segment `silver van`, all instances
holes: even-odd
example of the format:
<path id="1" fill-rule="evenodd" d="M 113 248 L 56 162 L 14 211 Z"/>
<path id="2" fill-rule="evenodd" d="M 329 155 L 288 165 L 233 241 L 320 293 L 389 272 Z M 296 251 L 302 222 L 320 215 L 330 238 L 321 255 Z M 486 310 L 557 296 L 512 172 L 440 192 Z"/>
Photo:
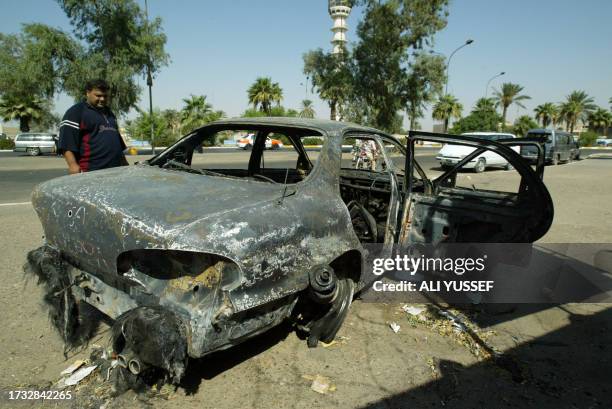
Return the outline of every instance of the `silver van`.
<path id="1" fill-rule="evenodd" d="M 550 129 L 532 129 L 527 132 L 527 137 L 546 137 L 545 148 L 545 162 L 548 164 L 556 165 L 562 162 L 570 162 L 574 159 L 576 147 L 572 134 L 562 131 Z M 521 154 L 526 160 L 535 161 L 537 158 L 537 148 L 530 146 L 521 146 Z"/>
<path id="2" fill-rule="evenodd" d="M 15 142 L 14 152 L 26 152 L 32 156 L 37 156 L 46 153 L 52 153 L 56 152 L 56 143 L 57 137 L 55 134 L 47 133 L 24 133 L 16 135 L 14 142 Z"/>

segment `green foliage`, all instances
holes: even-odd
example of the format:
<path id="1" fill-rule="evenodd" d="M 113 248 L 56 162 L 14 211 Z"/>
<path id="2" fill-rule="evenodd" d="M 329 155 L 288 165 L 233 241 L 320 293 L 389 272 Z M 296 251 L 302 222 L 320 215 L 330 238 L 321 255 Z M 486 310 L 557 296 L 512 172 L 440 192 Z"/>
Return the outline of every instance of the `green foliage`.
<path id="1" fill-rule="evenodd" d="M 302 139 L 302 144 L 305 145 L 321 145 L 323 141 L 323 139 L 322 138 L 312 137 L 307 137 Z"/>
<path id="2" fill-rule="evenodd" d="M 579 138 L 579 142 L 580 146 L 595 146 L 598 135 L 596 132 L 592 131 L 588 131 L 580 134 Z"/>
<path id="3" fill-rule="evenodd" d="M 539 105 L 534 109 L 535 115 L 536 120 L 541 121 L 542 127 L 547 128 L 551 123 L 555 126 L 559 118 L 559 108 L 553 103 L 548 102 L 543 104 Z"/>
<path id="4" fill-rule="evenodd" d="M 127 128 L 132 139 L 148 141 L 156 146 L 168 146 L 173 143 L 176 139 L 173 138 L 168 123 L 164 117 L 163 113 L 158 109 L 154 109 L 152 117 L 148 111 L 140 111 L 138 117 L 132 121 L 126 122 Z M 151 141 L 151 124 L 153 124 L 153 131 L 154 141 Z"/>
<path id="5" fill-rule="evenodd" d="M 54 123 L 52 111 L 52 98 L 62 86 L 63 80 L 69 73 L 69 61 L 75 57 L 79 50 L 78 44 L 62 31 L 39 24 L 26 24 L 19 35 L 8 35 L 0 34 L 0 114 L 6 120 L 18 120 L 20 124 L 20 130 L 26 132 L 30 130 L 30 124 L 36 128 L 46 130 Z"/>
<path id="6" fill-rule="evenodd" d="M 494 132 L 498 130 L 499 125 L 502 121 L 502 117 L 494 110 L 479 110 L 475 109 L 467 116 L 462 118 L 456 122 L 454 124 L 449 133 L 456 134 L 483 131 L 483 132 L 490 131 Z"/>
<path id="7" fill-rule="evenodd" d="M 246 109 L 242 115 L 244 117 L 296 117 L 299 115 L 297 111 L 293 109 L 286 109 L 280 105 L 276 106 L 270 108 L 270 112 L 268 113 L 252 108 Z"/>
<path id="8" fill-rule="evenodd" d="M 518 84 L 510 83 L 503 83 L 500 90 L 495 90 L 494 94 L 496 101 L 496 106 L 502 106 L 502 118 L 505 127 L 508 107 L 513 104 L 514 104 L 522 108 L 525 108 L 521 101 L 523 101 L 532 98 L 526 95 L 520 94 L 523 91 L 524 87 Z"/>
<path id="9" fill-rule="evenodd" d="M 612 124 L 612 113 L 599 107 L 596 110 L 589 113 L 588 116 L 589 129 L 595 131 L 600 131 L 603 135 L 607 136 L 608 129 Z"/>
<path id="10" fill-rule="evenodd" d="M 527 133 L 529 129 L 533 129 L 538 127 L 538 123 L 534 119 L 527 115 L 523 115 L 516 119 L 510 131 L 518 137 L 524 137 Z"/>
<path id="11" fill-rule="evenodd" d="M 18 120 L 20 124 L 20 129 L 22 132 L 26 132 L 30 131 L 30 122 L 42 119 L 49 111 L 48 102 L 36 96 L 30 96 L 20 97 L 13 95 L 8 95 L 0 99 L 0 115 L 5 121 Z"/>
<path id="12" fill-rule="evenodd" d="M 456 119 L 460 118 L 462 113 L 463 107 L 461 103 L 459 103 L 458 99 L 452 95 L 447 94 L 440 97 L 433 107 L 432 114 L 432 118 L 436 120 L 441 120 L 444 124 L 444 131 L 446 132 L 448 129 L 449 121 L 452 119 Z"/>
<path id="13" fill-rule="evenodd" d="M 271 116 L 275 115 L 271 115 L 272 103 L 276 102 L 278 106 L 283 98 L 282 91 L 278 83 L 273 83 L 270 77 L 258 77 L 256 80 L 247 91 L 249 102 L 255 108 L 259 107 L 260 110 Z"/>
<path id="14" fill-rule="evenodd" d="M 495 107 L 495 102 L 493 98 L 482 98 L 478 99 L 472 111 L 472 113 L 496 112 Z"/>
<path id="15" fill-rule="evenodd" d="M 357 100 L 357 112 L 369 123 L 379 128 L 389 131 L 396 127 L 398 111 L 406 107 L 409 97 L 411 102 L 408 111 L 411 121 L 422 114 L 422 104 L 433 97 L 439 82 L 444 78 L 442 65 L 443 61 L 438 57 L 420 55 L 423 61 L 419 61 L 418 53 L 411 69 L 415 70 L 410 79 L 410 50 L 415 51 L 432 44 L 433 35 L 439 30 L 446 26 L 448 1 L 444 0 L 397 0 L 385 1 L 369 0 L 365 2 L 365 16 L 356 29 L 359 40 L 354 49 L 353 56 L 353 91 L 352 100 Z M 410 81 L 419 88 L 410 90 Z"/>
<path id="16" fill-rule="evenodd" d="M 181 111 L 181 128 L 184 133 L 188 133 L 203 126 L 208 123 L 219 119 L 225 116 L 224 111 L 213 111 L 211 104 L 206 101 L 206 96 L 202 95 L 196 96 L 192 94 L 189 98 L 182 99 L 185 105 Z"/>
<path id="17" fill-rule="evenodd" d="M 15 145 L 13 140 L 9 138 L 5 139 L 0 139 L 0 149 L 5 150 L 11 150 L 13 149 Z"/>
<path id="18" fill-rule="evenodd" d="M 427 104 L 433 101 L 436 94 L 441 94 L 445 81 L 445 62 L 442 56 L 423 53 L 418 53 L 414 61 L 410 65 L 410 70 L 403 84 L 403 91 L 406 101 L 406 111 L 410 120 L 410 125 L 409 129 L 418 129 L 418 118 L 422 118 L 424 110 Z"/>
<path id="19" fill-rule="evenodd" d="M 571 94 L 566 97 L 566 101 L 560 104 L 559 108 L 560 112 L 560 116 L 565 122 L 570 133 L 573 133 L 576 124 L 579 121 L 585 122 L 591 111 L 595 110 L 596 106 L 593 101 L 593 98 L 589 96 L 586 92 L 577 90 L 572 92 Z"/>
<path id="20" fill-rule="evenodd" d="M 157 18 L 149 22 L 135 0 L 58 0 L 59 4 L 70 20 L 77 38 L 83 41 L 86 46 L 71 63 L 64 84 L 67 93 L 77 99 L 81 99 L 84 93 L 84 83 L 91 78 L 105 78 L 111 86 L 111 107 L 117 113 L 121 114 L 136 106 L 141 90 L 135 79 L 149 69 L 153 75 L 169 62 L 169 56 L 164 50 L 166 38 L 161 29 L 161 19 Z"/>
<path id="21" fill-rule="evenodd" d="M 298 116 L 304 118 L 314 118 L 315 116 L 315 112 L 313 107 L 313 103 L 310 99 L 306 99 L 302 101 L 302 106 Z"/>

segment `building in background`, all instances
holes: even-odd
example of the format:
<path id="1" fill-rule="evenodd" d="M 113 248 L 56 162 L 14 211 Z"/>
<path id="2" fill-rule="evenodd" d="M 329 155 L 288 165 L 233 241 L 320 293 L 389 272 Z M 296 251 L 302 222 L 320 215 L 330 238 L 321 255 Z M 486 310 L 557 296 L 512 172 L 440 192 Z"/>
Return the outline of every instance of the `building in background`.
<path id="1" fill-rule="evenodd" d="M 335 54 L 342 52 L 343 47 L 346 46 L 347 40 L 346 33 L 348 29 L 347 24 L 347 19 L 351 11 L 353 4 L 353 0 L 329 0 L 328 5 L 328 11 L 333 20 L 333 25 L 331 30 L 333 33 L 333 37 L 331 42 L 333 46 L 332 52 Z"/>

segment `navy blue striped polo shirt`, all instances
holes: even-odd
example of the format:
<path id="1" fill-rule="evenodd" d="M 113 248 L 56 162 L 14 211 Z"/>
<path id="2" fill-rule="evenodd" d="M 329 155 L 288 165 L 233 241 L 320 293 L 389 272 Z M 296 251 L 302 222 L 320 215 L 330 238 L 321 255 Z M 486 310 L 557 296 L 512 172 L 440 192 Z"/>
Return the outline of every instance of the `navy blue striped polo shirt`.
<path id="1" fill-rule="evenodd" d="M 109 108 L 98 109 L 93 107 L 84 101 L 76 104 L 67 110 L 61 122 L 58 148 L 61 152 L 70 151 L 74 153 L 81 169 L 84 172 L 119 166 L 121 166 L 123 159 L 123 152 L 126 146 L 119 132 L 116 117 Z"/>

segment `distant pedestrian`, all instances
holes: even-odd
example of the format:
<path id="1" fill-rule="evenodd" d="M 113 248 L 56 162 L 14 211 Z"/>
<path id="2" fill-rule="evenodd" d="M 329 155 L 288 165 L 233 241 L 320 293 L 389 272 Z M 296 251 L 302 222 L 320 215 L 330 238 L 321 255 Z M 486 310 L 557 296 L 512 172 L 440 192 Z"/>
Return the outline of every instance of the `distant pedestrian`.
<path id="1" fill-rule="evenodd" d="M 96 79 L 89 81 L 86 85 L 86 100 L 78 103 L 67 110 L 60 124 L 60 131 L 58 148 L 63 155 L 68 165 L 69 173 L 74 174 L 113 167 L 129 165 L 123 153 L 126 146 L 119 132 L 116 117 L 107 106 L 109 98 L 109 87 L 105 80 Z"/>

